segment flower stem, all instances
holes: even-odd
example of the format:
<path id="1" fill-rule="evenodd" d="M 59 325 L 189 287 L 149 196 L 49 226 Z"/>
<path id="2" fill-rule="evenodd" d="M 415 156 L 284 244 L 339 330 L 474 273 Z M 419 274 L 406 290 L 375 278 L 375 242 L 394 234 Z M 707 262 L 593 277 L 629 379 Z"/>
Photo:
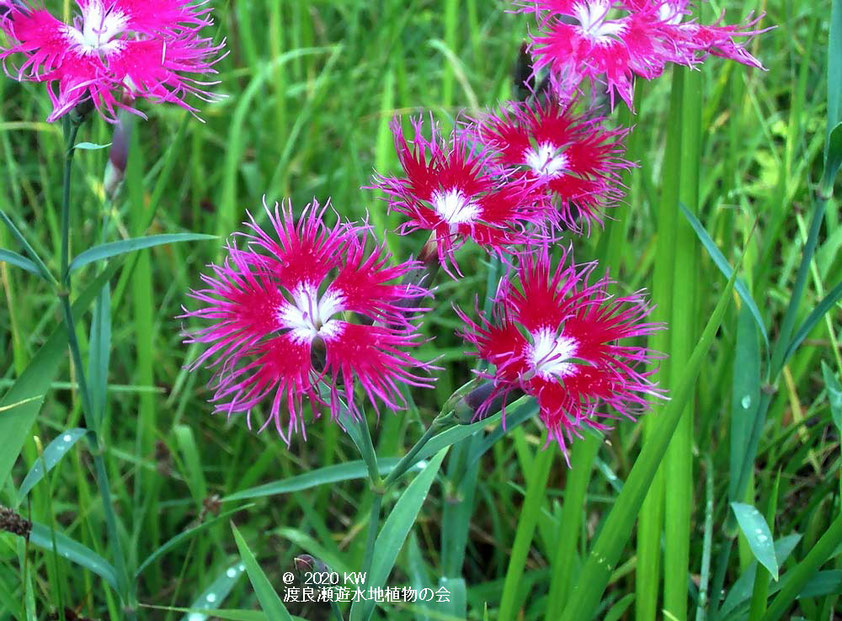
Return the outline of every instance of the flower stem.
<path id="1" fill-rule="evenodd" d="M 422 436 L 411 448 L 390 473 L 383 482 L 384 489 L 387 489 L 414 465 L 416 456 L 429 441 L 452 417 L 452 412 L 447 412 L 438 415 L 433 421 Z"/>
<path id="2" fill-rule="evenodd" d="M 87 436 L 94 463 L 95 478 L 102 500 L 108 540 L 118 578 L 119 593 L 123 601 L 126 618 L 130 620 L 136 619 L 133 591 L 130 586 L 125 560 L 118 532 L 116 515 L 113 507 L 109 481 L 103 456 L 105 448 L 99 434 L 101 421 L 96 419 L 93 408 L 83 363 L 70 301 L 71 280 L 69 272 L 70 202 L 72 167 L 76 138 L 82 121 L 68 119 L 65 123 L 65 145 L 61 224 L 61 246 L 60 267 L 61 288 L 59 295 L 67 331 L 72 360 L 78 379 L 79 392 L 81 396 L 85 423 L 90 432 Z"/>
<path id="3" fill-rule="evenodd" d="M 366 576 L 370 570 L 373 559 L 374 547 L 377 537 L 379 531 L 380 517 L 384 492 L 386 490 L 373 488 L 374 496 L 370 512 L 370 517 L 368 526 L 365 551 L 363 563 L 363 571 Z"/>

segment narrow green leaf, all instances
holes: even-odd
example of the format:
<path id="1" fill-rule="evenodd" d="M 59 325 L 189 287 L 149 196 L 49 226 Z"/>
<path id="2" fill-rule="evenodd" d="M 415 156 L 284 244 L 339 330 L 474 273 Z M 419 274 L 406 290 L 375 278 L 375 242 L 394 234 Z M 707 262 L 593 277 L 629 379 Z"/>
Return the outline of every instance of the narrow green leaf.
<path id="1" fill-rule="evenodd" d="M 633 602 L 635 598 L 634 593 L 629 593 L 623 597 L 610 608 L 603 621 L 619 621 Z"/>
<path id="2" fill-rule="evenodd" d="M 324 485 L 346 481 L 366 478 L 369 474 L 365 463 L 360 460 L 321 468 L 307 473 L 245 489 L 223 498 L 221 502 L 227 502 L 250 499 L 301 491 Z M 394 458 L 377 460 L 381 476 L 388 475 L 400 459 Z"/>
<path id="3" fill-rule="evenodd" d="M 37 459 L 35 463 L 24 479 L 18 492 L 18 505 L 31 490 L 45 475 L 44 467 L 46 463 L 46 472 L 52 470 L 69 451 L 72 446 L 85 435 L 87 429 L 73 428 L 66 431 L 51 441 L 48 446 L 44 449 L 42 458 Z"/>
<path id="4" fill-rule="evenodd" d="M 71 262 L 68 268 L 69 274 L 91 263 L 139 250 L 172 243 L 216 239 L 213 235 L 193 233 L 179 233 L 177 234 L 162 234 L 111 242 L 99 245 L 84 251 L 75 257 Z"/>
<path id="5" fill-rule="evenodd" d="M 827 100 L 828 133 L 842 122 L 842 1 L 834 0 L 832 6 L 831 13 L 830 32 L 828 45 Z"/>
<path id="6" fill-rule="evenodd" d="M 243 574 L 246 566 L 241 562 L 228 566 L 193 602 L 188 613 L 183 617 L 181 621 L 204 621 L 211 616 L 215 618 L 244 620 L 259 619 L 265 619 L 265 614 L 255 611 L 241 611 L 253 616 L 238 616 L 239 611 L 202 610 L 202 609 L 221 605 Z M 234 614 L 226 616 L 219 612 L 229 612 Z"/>
<path id="7" fill-rule="evenodd" d="M 753 585 L 755 581 L 758 565 L 757 561 L 752 561 L 751 563 L 734 583 L 731 587 L 725 600 L 718 612 L 717 619 L 727 620 L 731 614 L 739 609 L 743 604 L 747 604 L 752 594 Z M 781 565 L 786 561 L 802 538 L 801 534 L 793 534 L 781 538 L 775 542 L 775 555 Z"/>
<path id="8" fill-rule="evenodd" d="M 178 534 L 170 539 L 147 557 L 140 565 L 134 574 L 137 579 L 146 568 L 171 550 L 176 548 L 191 538 L 201 533 L 209 528 L 219 521 L 228 517 L 239 511 L 243 510 L 246 507 L 239 507 L 235 509 L 227 511 Z"/>
<path id="9" fill-rule="evenodd" d="M 783 576 L 781 583 L 781 589 L 766 611 L 762 621 L 776 621 L 784 615 L 800 592 L 818 571 L 819 567 L 828 560 L 842 541 L 842 516 L 837 516 L 822 536 L 812 547 L 805 558 Z"/>
<path id="10" fill-rule="evenodd" d="M 842 160 L 842 1 L 834 0 L 832 5 L 828 51 L 827 82 L 827 135 L 825 147 L 825 168 L 822 183 L 823 192 L 828 195 L 832 192 L 834 181 Z"/>
<path id="11" fill-rule="evenodd" d="M 827 141 L 825 153 L 825 167 L 822 179 L 822 192 L 828 196 L 832 193 L 834 182 L 838 173 L 840 166 L 842 166 L 842 123 L 838 123 L 830 132 Z M 842 80 L 842 75 L 839 79 Z"/>
<path id="12" fill-rule="evenodd" d="M 546 498 L 546 488 L 555 453 L 555 447 L 550 447 L 540 451 L 535 456 L 529 469 L 526 492 L 517 527 L 501 596 L 500 608 L 498 614 L 501 619 L 510 619 L 521 616 L 516 609 L 518 592 L 541 509 Z"/>
<path id="13" fill-rule="evenodd" d="M 731 502 L 731 507 L 734 512 L 738 523 L 755 557 L 761 565 L 765 567 L 777 582 L 779 576 L 779 568 L 770 529 L 763 515 L 754 507 L 745 503 Z"/>
<path id="14" fill-rule="evenodd" d="M 714 263 L 727 279 L 731 277 L 733 270 L 728 261 L 696 216 L 683 204 L 683 203 L 679 204 L 681 210 Z M 743 302 L 749 310 L 768 350 L 769 346 L 768 334 L 761 314 L 746 285 L 741 279 L 737 279 L 735 288 Z"/>
<path id="15" fill-rule="evenodd" d="M 111 349 L 111 303 L 110 288 L 107 283 L 99 293 L 95 304 L 90 331 L 90 351 L 88 369 L 88 387 L 92 406 L 94 423 L 98 432 L 105 415 L 106 397 Z"/>
<path id="16" fill-rule="evenodd" d="M 106 149 L 111 146 L 111 143 L 103 144 L 97 144 L 89 142 L 78 142 L 73 148 L 77 150 L 89 150 L 89 151 Z"/>
<path id="17" fill-rule="evenodd" d="M 373 561 L 365 581 L 366 587 L 383 587 L 391 572 L 401 548 L 415 522 L 448 449 L 442 449 L 435 456 L 409 485 L 398 500 L 383 526 L 375 542 Z M 366 621 L 370 618 L 374 608 L 374 601 L 359 601 L 352 604 L 349 621 Z"/>
<path id="18" fill-rule="evenodd" d="M 61 557 L 91 571 L 105 580 L 114 590 L 118 591 L 116 572 L 113 566 L 95 552 L 82 544 L 59 532 L 52 533 L 49 527 L 39 523 L 33 523 L 32 529 L 29 540 L 34 546 L 53 552 L 52 538 L 55 537 L 56 547 L 56 553 Z"/>
<path id="19" fill-rule="evenodd" d="M 44 278 L 42 271 L 36 263 L 17 253 L 9 250 L 0 249 L 0 262 L 5 262 L 25 270 L 41 278 Z"/>
<path id="20" fill-rule="evenodd" d="M 787 350 L 783 360 L 784 365 L 794 353 L 816 325 L 830 309 L 834 307 L 839 300 L 842 299 L 842 282 L 840 282 L 821 300 L 814 310 L 810 313 L 796 333 L 791 342 Z"/>
<path id="21" fill-rule="evenodd" d="M 236 527 L 232 522 L 232 528 L 236 544 L 250 581 L 260 604 L 261 608 L 272 621 L 283 621 L 292 619 L 267 577 L 259 565 L 254 555 Z"/>
<path id="22" fill-rule="evenodd" d="M 842 593 L 842 570 L 828 570 L 817 572 L 807 583 L 800 592 L 798 596 L 799 599 L 815 597 L 821 597 L 829 595 Z"/>
<path id="23" fill-rule="evenodd" d="M 199 506 L 208 495 L 207 486 L 197 444 L 191 427 L 184 425 L 176 425 L 173 430 L 179 450 L 182 456 L 185 469 L 185 478 L 194 499 Z"/>
<path id="24" fill-rule="evenodd" d="M 730 470 L 729 485 L 729 497 L 734 498 L 736 494 L 736 487 L 745 454 L 749 447 L 752 429 L 755 423 L 755 417 L 759 415 L 761 372 L 761 356 L 759 340 L 748 307 L 744 305 L 738 313 L 734 357 L 731 401 L 729 466 Z"/>
<path id="25" fill-rule="evenodd" d="M 712 344 L 729 305 L 736 278 L 733 272 L 688 362 L 683 370 L 678 387 L 671 396 L 671 400 L 657 416 L 656 423 L 649 438 L 645 443 L 613 507 L 605 520 L 603 528 L 582 569 L 561 618 L 567 621 L 575 621 L 592 618 L 612 573 L 629 538 L 641 506 L 680 419 L 688 398 L 695 386 L 697 376 Z"/>
<path id="26" fill-rule="evenodd" d="M 837 429 L 842 433 L 842 384 L 828 365 L 822 361 L 822 370 L 829 404 L 832 418 Z"/>
<path id="27" fill-rule="evenodd" d="M 41 258 L 8 216 L 1 208 L 0 211 L 0 218 L 23 248 L 26 254 L 37 267 L 40 274 L 43 278 L 51 282 L 55 282 L 54 278 Z"/>
<path id="28" fill-rule="evenodd" d="M 9 390 L 0 401 L 0 408 L 13 404 L 18 404 L 14 408 L 5 412 L 0 417 L 0 436 L 3 440 L 0 444 L 0 489 L 4 485 L 31 429 L 43 401 L 64 359 L 67 335 L 63 322 L 53 332 Z M 78 317 L 89 306 L 101 289 L 119 268 L 118 262 L 113 262 L 86 288 L 73 304 L 74 315 Z"/>

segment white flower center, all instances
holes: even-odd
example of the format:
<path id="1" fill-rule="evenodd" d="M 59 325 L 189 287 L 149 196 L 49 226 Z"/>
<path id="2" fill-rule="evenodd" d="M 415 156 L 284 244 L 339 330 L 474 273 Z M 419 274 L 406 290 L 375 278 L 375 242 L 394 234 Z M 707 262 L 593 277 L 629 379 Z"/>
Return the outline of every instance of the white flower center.
<path id="1" fill-rule="evenodd" d="M 610 42 L 624 31 L 626 26 L 623 20 L 607 20 L 612 2 L 609 0 L 592 0 L 578 3 L 573 6 L 573 11 L 580 24 L 582 33 L 598 44 L 604 44 Z"/>
<path id="2" fill-rule="evenodd" d="M 80 19 L 75 20 L 74 26 L 65 26 L 65 32 L 83 54 L 100 54 L 105 56 L 122 48 L 123 42 L 115 38 L 125 31 L 128 21 L 128 15 L 115 8 L 106 8 L 104 0 L 91 0 L 82 9 L 82 14 Z"/>
<path id="3" fill-rule="evenodd" d="M 476 204 L 472 202 L 457 188 L 453 188 L 445 191 L 437 191 L 433 193 L 431 202 L 436 212 L 450 225 L 455 225 L 472 221 L 476 219 L 480 212 L 480 207 Z"/>
<path id="4" fill-rule="evenodd" d="M 562 377 L 572 374 L 575 370 L 574 364 L 568 361 L 577 354 L 578 344 L 576 340 L 546 328 L 532 334 L 532 343 L 528 352 L 528 359 L 536 375 L 546 379 L 557 377 Z"/>
<path id="5" fill-rule="evenodd" d="M 277 317 L 283 327 L 290 329 L 294 340 L 301 342 L 311 342 L 318 336 L 328 339 L 339 334 L 342 328 L 342 323 L 330 318 L 344 310 L 343 304 L 344 299 L 341 294 L 328 290 L 320 297 L 316 286 L 306 283 L 297 287 L 292 293 L 292 302 L 286 301 L 277 309 Z"/>
<path id="6" fill-rule="evenodd" d="M 684 17 L 683 13 L 669 2 L 665 1 L 659 6 L 658 11 L 659 20 L 670 25 L 676 25 L 680 23 Z"/>
<path id="7" fill-rule="evenodd" d="M 553 178 L 559 176 L 569 163 L 568 157 L 553 145 L 549 143 L 542 143 L 535 148 L 529 149 L 525 155 L 526 165 L 528 165 L 536 175 L 540 177 Z"/>

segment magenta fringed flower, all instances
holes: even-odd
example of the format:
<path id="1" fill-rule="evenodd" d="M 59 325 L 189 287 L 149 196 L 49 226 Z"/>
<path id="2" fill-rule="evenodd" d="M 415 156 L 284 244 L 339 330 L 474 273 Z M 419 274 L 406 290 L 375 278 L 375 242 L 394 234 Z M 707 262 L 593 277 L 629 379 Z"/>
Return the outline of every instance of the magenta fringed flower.
<path id="1" fill-rule="evenodd" d="M 200 31 L 213 23 L 204 2 L 185 0 L 76 0 L 80 13 L 71 24 L 65 24 L 43 9 L 31 8 L 21 1 L 0 0 L 5 15 L 0 19 L 0 25 L 10 41 L 9 48 L 0 48 L 0 56 L 7 74 L 19 80 L 46 82 L 53 109 L 47 120 L 53 122 L 82 102 L 89 100 L 106 120 L 115 121 L 117 107 L 145 116 L 123 101 L 140 98 L 173 103 L 192 112 L 197 110 L 184 99 L 189 94 L 204 100 L 217 99 L 205 88 L 216 82 L 203 82 L 192 76 L 214 73 L 214 65 L 224 44 L 214 45 L 210 38 L 200 37 Z M 15 68 L 8 57 L 22 55 L 22 63 Z"/>
<path id="2" fill-rule="evenodd" d="M 535 243 L 543 238 L 545 221 L 551 216 L 550 211 L 535 195 L 536 186 L 522 173 L 501 176 L 497 167 L 490 165 L 489 154 L 475 149 L 464 132 L 453 132 L 448 140 L 444 141 L 434 123 L 429 141 L 422 135 L 423 120 L 413 118 L 414 138 L 408 143 L 398 119 L 392 125 L 397 154 L 404 173 L 403 177 L 377 176 L 374 185 L 387 195 L 390 208 L 405 215 L 408 219 L 397 230 L 402 235 L 421 229 L 433 232 L 440 262 L 447 271 L 451 264 L 459 275 L 459 268 L 454 259 L 454 251 L 469 239 L 491 252 L 503 253 L 510 245 Z"/>
<path id="3" fill-rule="evenodd" d="M 710 55 L 722 56 L 753 67 L 762 68 L 761 63 L 746 50 L 743 43 L 737 42 L 764 31 L 754 29 L 759 19 L 750 18 L 742 25 L 702 25 L 689 18 L 689 0 L 522 0 L 519 4 L 522 11 L 536 14 L 540 26 L 531 43 L 535 71 L 549 66 L 553 81 L 562 97 L 573 97 L 582 81 L 604 84 L 613 102 L 615 92 L 632 108 L 632 79 L 634 74 L 648 80 L 659 76 L 668 62 L 694 67 Z"/>
<path id="4" fill-rule="evenodd" d="M 250 215 L 249 233 L 238 234 L 246 243 L 241 249 L 229 244 L 226 259 L 221 265 L 211 265 L 212 275 L 202 275 L 206 288 L 190 293 L 202 306 L 183 315 L 211 322 L 189 336 L 187 341 L 208 346 L 193 366 L 205 365 L 215 370 L 213 385 L 216 410 L 228 413 L 247 412 L 262 402 L 270 413 L 262 428 L 272 423 L 288 444 L 294 431 L 304 433 L 303 408 L 306 400 L 318 415 L 318 405 L 326 406 L 335 419 L 344 401 L 354 417 L 362 415 L 354 394 L 357 387 L 376 410 L 379 402 L 393 410 L 405 406 L 400 386 L 430 387 L 434 382 L 426 373 L 431 367 L 407 352 L 424 342 L 414 323 L 419 300 L 430 294 L 424 287 L 399 283 L 404 276 L 420 267 L 413 261 L 395 264 L 384 246 L 369 243 L 370 231 L 365 227 L 339 221 L 331 229 L 322 221 L 326 208 L 315 203 L 306 207 L 296 224 L 290 205 L 267 210 L 272 232 L 262 229 Z"/>
<path id="5" fill-rule="evenodd" d="M 647 397 L 663 395 L 650 378 L 654 370 L 645 368 L 658 356 L 644 347 L 629 343 L 628 339 L 647 335 L 663 326 L 645 321 L 651 310 L 640 295 L 614 298 L 607 292 L 611 282 L 606 278 L 587 283 L 597 263 L 565 266 L 567 252 L 555 266 L 544 249 L 524 257 L 517 271 L 517 278 L 502 285 L 490 317 L 480 313 L 478 324 L 460 310 L 459 315 L 467 325 L 461 336 L 476 348 L 476 354 L 497 368 L 489 376 L 496 387 L 488 401 L 514 390 L 521 390 L 537 399 L 540 418 L 548 430 L 548 440 L 555 440 L 566 454 L 568 444 L 583 426 L 606 430 L 605 421 L 621 416 L 632 419 L 647 407 Z"/>
<path id="6" fill-rule="evenodd" d="M 571 107 L 559 103 L 555 97 L 545 102 L 512 102 L 494 113 L 483 116 L 467 127 L 469 134 L 493 154 L 492 160 L 510 174 L 522 170 L 544 190 L 544 196 L 555 204 L 561 220 L 567 227 L 577 231 L 594 223 L 602 223 L 604 209 L 623 196 L 619 172 L 632 165 L 622 158 L 624 150 L 623 140 L 628 131 L 606 129 L 603 117 L 588 119 L 576 114 Z"/>

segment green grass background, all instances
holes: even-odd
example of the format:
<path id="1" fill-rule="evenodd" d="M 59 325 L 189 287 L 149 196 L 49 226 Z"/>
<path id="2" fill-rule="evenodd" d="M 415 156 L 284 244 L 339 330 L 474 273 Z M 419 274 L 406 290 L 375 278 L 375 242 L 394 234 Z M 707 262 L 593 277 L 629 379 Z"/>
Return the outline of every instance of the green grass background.
<path id="1" fill-rule="evenodd" d="M 230 54 L 218 65 L 224 102 L 200 107 L 203 124 L 175 107 L 140 106 L 151 118 L 136 123 L 126 187 L 113 205 L 104 201 L 102 178 L 107 151 L 80 151 L 74 164 L 72 251 L 76 253 L 98 242 L 103 218 L 109 240 L 143 234 L 188 231 L 227 235 L 266 201 L 289 197 L 298 209 L 315 197 L 349 218 L 367 217 L 379 232 L 397 224 L 368 186 L 372 170 L 397 170 L 388 123 L 395 114 L 432 113 L 447 127 L 462 110 L 474 111 L 512 97 L 514 64 L 529 21 L 502 1 L 254 1 L 214 4 L 217 39 L 226 37 Z M 659 318 L 675 322 L 657 345 L 673 357 L 663 364 L 662 384 L 671 388 L 726 283 L 670 200 L 676 156 L 684 155 L 679 193 L 733 265 L 745 248 L 742 275 L 774 336 L 798 266 L 825 137 L 825 80 L 830 1 L 711 2 L 703 12 L 707 22 L 727 8 L 727 21 L 739 21 L 750 8 L 768 12 L 763 24 L 778 28 L 755 39 L 750 48 L 769 70 L 763 73 L 712 57 L 701 70 L 640 85 L 629 151 L 641 167 L 627 175 L 628 196 L 603 229 L 573 240 L 579 261 L 600 259 L 625 292 L 654 286 Z M 324 418 L 308 423 L 308 439 L 286 447 L 273 432 L 251 433 L 242 418 L 211 417 L 206 373 L 183 370 L 197 352 L 181 342 L 180 308 L 205 265 L 220 256 L 222 240 L 175 245 L 142 252 L 112 280 L 112 338 L 106 411 L 106 457 L 126 549 L 137 564 L 169 538 L 215 515 L 219 499 L 245 488 L 358 458 L 337 425 Z M 483 459 L 467 500 L 453 491 L 446 462 L 388 584 L 436 586 L 444 574 L 457 594 L 464 579 L 466 601 L 446 612 L 394 605 L 377 612 L 384 618 L 555 619 L 652 423 L 621 422 L 602 445 L 590 439 L 576 448 L 572 472 L 553 448 L 542 453 L 543 431 L 534 421 L 507 434 Z M 718 567 L 717 550 L 736 530 L 727 526 L 732 417 L 740 417 L 758 346 L 751 324 L 741 337 L 741 304 L 734 298 L 696 384 L 692 417 L 688 412 L 642 513 L 639 529 L 611 576 L 597 616 L 609 619 L 694 618 L 704 563 L 711 563 L 711 585 L 729 592 L 754 559 L 745 541 Z M 773 536 L 802 535 L 782 571 L 807 555 L 839 510 L 839 435 L 832 423 L 819 362 L 840 373 L 837 305 L 788 363 L 769 412 L 747 501 L 769 516 Z M 309 553 L 338 569 L 357 570 L 362 562 L 370 496 L 361 480 L 257 499 L 232 517 L 276 589 L 296 554 Z M 44 123 L 48 101 L 42 86 L 0 79 L 0 202 L 49 266 L 57 268 L 62 152 L 61 127 Z M 488 292 L 488 260 L 469 247 L 459 256 L 466 277 L 458 283 L 443 278 L 424 330 L 435 339 L 420 356 L 443 356 L 437 389 L 415 394 L 415 408 L 381 418 L 372 432 L 380 457 L 401 456 L 471 369 L 450 304 L 469 306 Z M 0 537 L 0 619 L 41 619 L 63 605 L 89 617 L 119 616 L 118 603 L 97 576 L 3 533 Z M 159 558 L 143 573 L 138 592 L 141 605 L 191 607 L 240 559 L 227 518 Z M 61 318 L 58 302 L 40 280 L 0 263 L 0 391 L 11 385 Z M 18 509 L 109 557 L 90 460 L 80 443 Z M 12 477 L 19 485 L 43 445 L 81 423 L 80 403 L 67 368 L 48 396 Z M 800 318 L 838 281 L 842 236 L 837 205 L 831 200 Z M 839 584 L 818 597 L 803 597 L 790 611 L 807 618 L 830 619 Z M 258 609 L 250 583 L 238 575 L 220 608 Z M 670 94 L 682 80 L 682 142 L 667 145 Z M 93 119 L 79 133 L 83 141 L 108 144 L 112 127 Z M 425 239 L 388 235 L 388 244 L 400 258 L 417 251 Z M 292 613 L 310 619 L 328 618 L 324 608 L 289 606 Z M 175 619 L 185 614 L 142 607 L 140 618 Z M 17 496 L 10 481 L 0 495 L 6 506 Z M 90 268 L 77 276 L 76 291 L 96 275 Z M 7 230 L 1 229 L 0 247 L 17 249 Z M 447 551 L 466 536 L 466 554 Z M 164 186 L 155 186 L 170 161 L 172 168 Z M 87 327 L 79 333 L 87 351 Z M 244 504 L 224 502 L 222 511 Z"/>

